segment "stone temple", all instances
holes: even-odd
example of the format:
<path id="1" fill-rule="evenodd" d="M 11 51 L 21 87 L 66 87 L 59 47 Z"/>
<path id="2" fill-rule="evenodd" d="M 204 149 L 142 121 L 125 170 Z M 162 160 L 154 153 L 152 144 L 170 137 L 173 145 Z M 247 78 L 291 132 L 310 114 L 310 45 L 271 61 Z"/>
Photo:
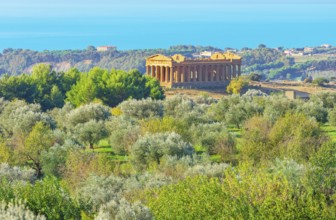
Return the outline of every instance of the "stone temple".
<path id="1" fill-rule="evenodd" d="M 207 87 L 205 88 L 216 87 L 222 87 L 227 85 L 232 78 L 240 77 L 241 73 L 241 68 L 242 58 L 232 53 L 222 53 L 216 52 L 209 58 L 190 59 L 180 54 L 176 54 L 170 57 L 159 54 L 151 56 L 146 59 L 146 74 L 159 80 L 161 86 L 170 88 L 175 87 L 198 88 Z"/>

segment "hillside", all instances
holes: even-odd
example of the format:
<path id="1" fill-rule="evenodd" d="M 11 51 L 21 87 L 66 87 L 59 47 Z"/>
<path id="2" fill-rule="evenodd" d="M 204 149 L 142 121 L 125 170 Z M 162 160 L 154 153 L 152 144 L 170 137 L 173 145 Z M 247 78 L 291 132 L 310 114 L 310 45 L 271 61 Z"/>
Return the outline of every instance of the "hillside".
<path id="1" fill-rule="evenodd" d="M 24 73 L 31 73 L 33 65 L 43 63 L 50 64 L 55 72 L 65 72 L 74 67 L 82 72 L 86 72 L 95 66 L 107 69 L 119 69 L 127 71 L 133 69 L 137 69 L 144 74 L 145 70 L 145 58 L 154 54 L 160 53 L 167 55 L 172 55 L 178 53 L 182 54 L 188 57 L 199 56 L 200 52 L 205 51 L 209 51 L 214 52 L 223 50 L 213 47 L 209 47 L 180 45 L 178 46 L 172 46 L 167 49 L 154 49 L 128 50 L 124 51 L 115 49 L 110 51 L 101 52 L 97 51 L 95 47 L 91 46 L 84 50 L 41 51 L 37 51 L 18 49 L 5 49 L 0 55 L 0 74 L 18 75 Z M 259 47 L 254 49 L 248 48 L 243 48 L 239 50 L 231 48 L 225 48 L 243 57 L 243 74 L 247 74 L 256 73 L 261 75 L 263 79 L 278 79 L 299 80 L 311 77 L 315 78 L 319 77 L 334 78 L 336 69 L 336 50 L 334 47 L 326 48 L 319 47 L 309 48 L 311 52 L 303 52 L 306 48 L 289 49 L 279 48 L 268 48 L 264 45 L 259 45 Z"/>

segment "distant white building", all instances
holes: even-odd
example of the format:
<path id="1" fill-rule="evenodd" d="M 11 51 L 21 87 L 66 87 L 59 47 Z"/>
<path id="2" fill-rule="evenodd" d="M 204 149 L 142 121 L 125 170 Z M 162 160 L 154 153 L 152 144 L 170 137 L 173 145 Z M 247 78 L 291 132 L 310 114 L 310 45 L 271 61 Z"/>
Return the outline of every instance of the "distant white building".
<path id="1" fill-rule="evenodd" d="M 226 50 L 226 52 L 236 53 L 239 52 L 235 49 L 230 49 Z"/>
<path id="2" fill-rule="evenodd" d="M 286 51 L 285 49 L 283 53 L 287 56 L 291 56 L 293 52 L 293 50 L 291 49 L 287 49 Z"/>
<path id="3" fill-rule="evenodd" d="M 314 48 L 312 47 L 305 47 L 304 49 L 304 53 L 309 53 L 313 52 Z"/>
<path id="4" fill-rule="evenodd" d="M 305 54 L 302 52 L 296 52 L 292 54 L 293 57 L 297 57 L 302 56 Z"/>
<path id="5" fill-rule="evenodd" d="M 97 49 L 97 51 L 101 52 L 106 51 L 111 51 L 116 49 L 116 47 L 114 46 L 98 46 Z"/>
<path id="6" fill-rule="evenodd" d="M 329 44 L 322 44 L 321 47 L 326 48 L 331 48 L 333 46 Z"/>
<path id="7" fill-rule="evenodd" d="M 211 57 L 213 53 L 214 52 L 208 51 L 204 51 L 200 53 L 200 56 L 203 57 Z"/>
<path id="8" fill-rule="evenodd" d="M 297 57 L 299 56 L 303 56 L 304 54 L 304 52 L 303 51 L 299 51 L 294 49 L 288 49 L 283 51 L 284 55 L 289 56 Z"/>

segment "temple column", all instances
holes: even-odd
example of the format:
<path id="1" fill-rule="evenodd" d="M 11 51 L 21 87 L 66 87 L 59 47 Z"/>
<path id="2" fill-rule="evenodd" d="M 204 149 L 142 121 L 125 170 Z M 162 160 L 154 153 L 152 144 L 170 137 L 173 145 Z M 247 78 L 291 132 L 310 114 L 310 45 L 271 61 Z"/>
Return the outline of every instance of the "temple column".
<path id="1" fill-rule="evenodd" d="M 200 65 L 198 65 L 197 70 L 197 81 L 199 81 L 199 82 L 203 80 L 202 77 L 202 66 Z"/>
<path id="2" fill-rule="evenodd" d="M 170 67 L 165 67 L 165 81 L 168 82 L 170 81 L 170 76 L 168 68 Z"/>
<path id="3" fill-rule="evenodd" d="M 174 81 L 173 67 L 170 67 L 170 82 L 173 83 Z"/>
<path id="4" fill-rule="evenodd" d="M 226 81 L 227 79 L 226 69 L 226 65 L 223 65 L 223 81 Z"/>
<path id="5" fill-rule="evenodd" d="M 186 74 L 187 68 L 187 66 L 183 66 L 182 69 L 181 73 L 183 78 L 183 82 L 186 82 L 187 78 Z"/>
<path id="6" fill-rule="evenodd" d="M 208 75 L 208 81 L 213 81 L 213 65 L 209 65 L 209 68 L 207 73 Z"/>
<path id="7" fill-rule="evenodd" d="M 190 66 L 186 66 L 185 68 L 186 82 L 190 82 Z"/>
<path id="8" fill-rule="evenodd" d="M 155 78 L 160 81 L 160 80 L 159 76 L 160 77 L 159 73 L 160 75 L 160 70 L 158 66 L 155 66 Z"/>
<path id="9" fill-rule="evenodd" d="M 178 65 L 176 74 L 177 78 L 177 81 L 180 82 L 181 82 L 181 76 L 182 78 L 181 73 L 181 66 L 179 66 Z"/>
<path id="10" fill-rule="evenodd" d="M 181 75 L 180 70 L 181 72 L 181 67 L 179 66 L 177 66 L 176 70 L 176 74 L 177 82 L 181 82 Z"/>
<path id="11" fill-rule="evenodd" d="M 160 70 L 159 66 L 155 66 L 155 76 L 158 81 L 160 81 Z"/>
<path id="12" fill-rule="evenodd" d="M 154 66 L 149 67 L 151 68 L 151 76 L 154 78 L 155 77 L 154 72 L 155 71 Z"/>
<path id="13" fill-rule="evenodd" d="M 204 81 L 207 82 L 208 80 L 208 65 L 204 65 L 205 70 L 204 73 L 205 77 Z"/>
<path id="14" fill-rule="evenodd" d="M 167 74 L 166 67 L 163 67 L 163 73 L 164 71 L 163 78 L 163 82 L 167 82 Z"/>
<path id="15" fill-rule="evenodd" d="M 219 78 L 220 76 L 219 81 L 224 81 L 224 72 L 223 65 L 220 65 L 220 74 Z"/>
<path id="16" fill-rule="evenodd" d="M 227 78 L 226 73 L 226 65 L 223 65 L 223 81 L 226 81 L 227 80 L 226 76 Z"/>
<path id="17" fill-rule="evenodd" d="M 185 66 L 181 66 L 181 71 L 180 72 L 181 78 L 181 82 L 185 82 L 185 76 L 184 69 L 185 71 Z"/>
<path id="18" fill-rule="evenodd" d="M 220 81 L 220 74 L 221 74 L 220 70 L 220 66 L 221 65 L 217 64 L 216 77 L 216 81 Z"/>
<path id="19" fill-rule="evenodd" d="M 241 74 L 241 64 L 239 64 L 238 67 L 238 75 L 240 78 Z"/>
<path id="20" fill-rule="evenodd" d="M 163 66 L 160 66 L 160 82 L 161 82 L 165 81 L 163 80 L 164 78 L 164 74 L 163 70 L 164 72 Z"/>
<path id="21" fill-rule="evenodd" d="M 226 66 L 228 67 L 228 78 L 230 81 L 232 77 L 231 74 L 231 65 Z"/>
<path id="22" fill-rule="evenodd" d="M 224 66 L 224 71 L 225 81 L 229 80 L 228 79 L 228 69 L 226 63 Z"/>
<path id="23" fill-rule="evenodd" d="M 146 75 L 150 75 L 150 66 L 146 66 Z"/>
<path id="24" fill-rule="evenodd" d="M 164 73 L 162 72 L 164 71 L 163 66 L 158 67 L 160 68 L 160 82 L 163 82 Z"/>
<path id="25" fill-rule="evenodd" d="M 233 74 L 232 72 L 233 78 L 236 78 L 236 65 L 234 64 L 232 65 L 233 69 Z"/>

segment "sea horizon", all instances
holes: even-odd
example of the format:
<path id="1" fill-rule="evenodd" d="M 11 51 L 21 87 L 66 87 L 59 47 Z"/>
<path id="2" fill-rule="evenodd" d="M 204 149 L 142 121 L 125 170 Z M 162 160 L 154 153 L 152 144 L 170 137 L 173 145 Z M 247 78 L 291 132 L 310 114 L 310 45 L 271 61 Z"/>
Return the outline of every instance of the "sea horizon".
<path id="1" fill-rule="evenodd" d="M 81 4 L 66 4 L 63 0 L 59 3 L 53 5 L 34 0 L 37 4 L 9 3 L 0 3 L 0 51 L 6 48 L 23 49 L 28 49 L 40 51 L 48 50 L 85 49 L 90 45 L 95 46 L 108 45 L 115 46 L 120 50 L 166 48 L 173 45 L 190 45 L 213 46 L 223 49 L 227 47 L 240 49 L 244 47 L 256 48 L 260 44 L 264 44 L 269 47 L 277 47 L 294 48 L 327 44 L 336 45 L 336 29 L 332 28 L 336 25 L 336 4 L 325 1 L 321 3 L 303 3 L 297 0 L 292 3 L 287 2 L 271 4 L 258 0 L 258 4 L 248 3 L 239 3 L 235 4 L 224 1 L 211 0 L 209 4 L 199 1 L 192 2 L 184 0 L 184 4 L 178 4 L 176 0 L 166 4 L 161 4 L 148 0 L 143 5 L 129 0 L 134 4 L 120 4 L 104 1 L 104 4 L 95 4 L 85 1 Z"/>

